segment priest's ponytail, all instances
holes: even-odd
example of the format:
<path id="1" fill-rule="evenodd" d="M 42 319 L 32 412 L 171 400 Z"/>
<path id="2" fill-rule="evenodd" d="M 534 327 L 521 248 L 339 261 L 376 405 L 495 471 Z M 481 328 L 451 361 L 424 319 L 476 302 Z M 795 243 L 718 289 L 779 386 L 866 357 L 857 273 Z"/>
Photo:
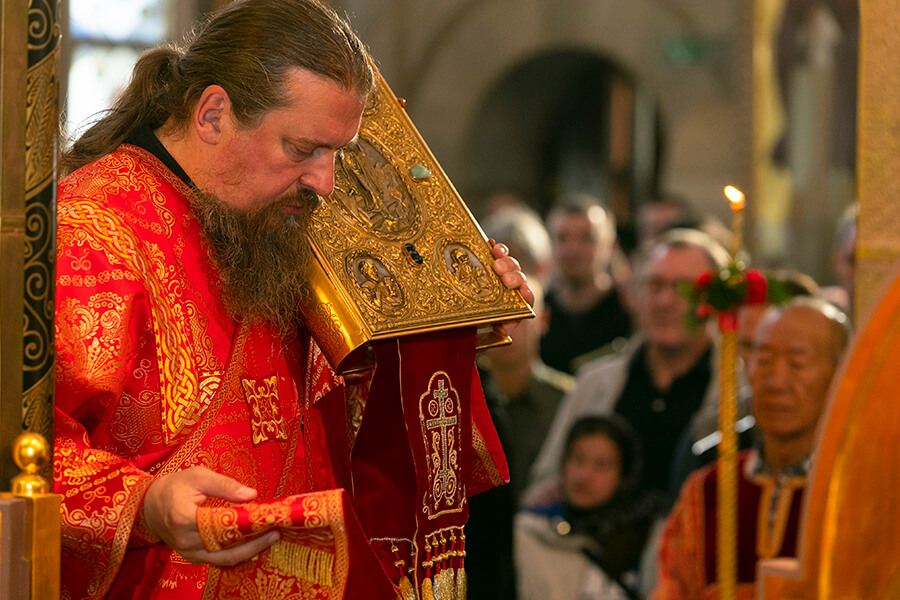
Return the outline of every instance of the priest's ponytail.
<path id="1" fill-rule="evenodd" d="M 162 126 L 178 107 L 179 102 L 171 97 L 179 92 L 179 63 L 182 54 L 178 48 L 171 46 L 153 49 L 143 54 L 135 65 L 130 82 L 118 97 L 111 108 L 98 114 L 98 119 L 60 156 L 60 170 L 64 174 L 74 170 L 112 151 L 138 129 L 146 125 L 154 129 Z"/>

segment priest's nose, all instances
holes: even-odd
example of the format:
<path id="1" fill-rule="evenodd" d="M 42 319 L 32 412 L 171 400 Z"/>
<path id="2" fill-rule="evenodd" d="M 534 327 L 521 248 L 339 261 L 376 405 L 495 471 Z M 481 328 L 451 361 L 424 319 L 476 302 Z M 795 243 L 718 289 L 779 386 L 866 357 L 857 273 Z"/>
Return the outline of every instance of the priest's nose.
<path id="1" fill-rule="evenodd" d="M 334 170 L 335 152 L 323 152 L 321 156 L 315 156 L 311 158 L 307 171 L 300 176 L 299 181 L 302 187 L 311 189 L 321 196 L 327 196 L 331 194 L 334 188 Z"/>

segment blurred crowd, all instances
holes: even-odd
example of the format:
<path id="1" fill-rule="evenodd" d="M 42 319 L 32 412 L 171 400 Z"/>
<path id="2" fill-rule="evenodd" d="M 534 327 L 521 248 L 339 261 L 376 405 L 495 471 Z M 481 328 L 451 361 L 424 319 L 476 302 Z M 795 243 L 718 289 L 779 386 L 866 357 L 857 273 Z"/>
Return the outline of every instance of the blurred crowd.
<path id="1" fill-rule="evenodd" d="M 618 228 L 612 212 L 597 199 L 580 193 L 559 197 L 544 218 L 508 193 L 498 197 L 481 223 L 489 238 L 507 244 L 526 272 L 535 292 L 535 318 L 508 327 L 512 344 L 487 351 L 478 360 L 483 386 L 510 467 L 510 484 L 472 498 L 467 533 L 469 598 L 519 598 L 520 600 L 695 599 L 717 597 L 716 498 L 719 384 L 719 332 L 712 321 L 691 327 L 685 291 L 701 273 L 725 268 L 730 260 L 728 228 L 693 211 L 688 201 L 665 195 L 639 206 L 631 229 Z M 802 495 L 816 434 L 832 379 L 850 338 L 857 211 L 852 205 L 836 224 L 832 263 L 836 285 L 822 286 L 801 272 L 752 264 L 752 256 L 739 258 L 778 280 L 787 302 L 746 306 L 738 310 L 738 416 L 739 456 L 737 560 L 738 598 L 754 598 L 756 565 L 760 559 L 795 555 Z"/>

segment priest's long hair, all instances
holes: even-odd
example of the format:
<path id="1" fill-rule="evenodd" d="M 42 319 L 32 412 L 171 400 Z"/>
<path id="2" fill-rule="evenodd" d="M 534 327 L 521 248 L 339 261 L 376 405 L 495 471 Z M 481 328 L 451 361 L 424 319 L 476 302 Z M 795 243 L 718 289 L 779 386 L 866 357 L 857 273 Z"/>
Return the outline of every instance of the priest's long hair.
<path id="1" fill-rule="evenodd" d="M 129 84 L 110 109 L 99 114 L 99 118 L 61 154 L 60 168 L 64 175 L 111 152 L 134 132 L 145 125 L 155 130 L 170 121 L 176 128 L 186 126 L 196 102 L 209 85 L 221 85 L 228 94 L 240 126 L 253 127 L 270 110 L 285 106 L 288 102 L 284 78 L 290 69 L 300 67 L 337 82 L 346 90 L 355 90 L 363 99 L 374 89 L 374 78 L 365 48 L 348 24 L 331 9 L 318 0 L 238 0 L 197 26 L 183 45 L 171 45 L 147 51 L 136 63 Z"/>

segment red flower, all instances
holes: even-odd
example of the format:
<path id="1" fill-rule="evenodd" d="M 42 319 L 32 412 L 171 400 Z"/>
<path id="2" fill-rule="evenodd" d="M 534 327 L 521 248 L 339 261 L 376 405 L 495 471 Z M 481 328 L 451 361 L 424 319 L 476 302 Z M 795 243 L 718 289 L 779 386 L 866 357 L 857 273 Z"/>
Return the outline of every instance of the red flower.
<path id="1" fill-rule="evenodd" d="M 706 271 L 697 276 L 695 282 L 695 286 L 699 288 L 703 288 L 707 287 L 710 282 L 711 278 L 711 271 Z"/>
<path id="2" fill-rule="evenodd" d="M 718 316 L 718 322 L 719 330 L 723 332 L 729 331 L 736 332 L 738 323 L 736 310 L 725 310 L 727 311 L 720 312 Z"/>
<path id="3" fill-rule="evenodd" d="M 747 289 L 746 304 L 760 304 L 766 302 L 767 296 L 767 283 L 765 277 L 758 271 L 754 269 L 748 269 L 745 273 L 747 284 Z"/>
<path id="4" fill-rule="evenodd" d="M 703 303 L 698 306 L 695 312 L 697 318 L 701 320 L 705 319 L 712 315 L 715 309 L 708 303 Z"/>

